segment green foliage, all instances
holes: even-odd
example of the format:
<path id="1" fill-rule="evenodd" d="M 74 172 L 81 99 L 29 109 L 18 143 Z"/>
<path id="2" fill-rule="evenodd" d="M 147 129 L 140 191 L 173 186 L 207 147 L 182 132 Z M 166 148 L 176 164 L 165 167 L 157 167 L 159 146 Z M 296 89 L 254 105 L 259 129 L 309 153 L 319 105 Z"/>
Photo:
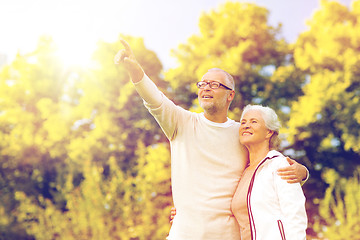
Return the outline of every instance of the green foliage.
<path id="1" fill-rule="evenodd" d="M 360 193 L 359 189 L 360 183 L 360 167 L 354 173 L 353 177 L 348 179 L 340 177 L 338 173 L 333 169 L 329 169 L 323 172 L 323 177 L 326 183 L 329 185 L 325 193 L 324 197 L 320 202 L 319 212 L 323 222 L 317 221 L 314 227 L 321 237 L 334 240 L 357 239 L 360 235 L 360 219 L 358 215 L 360 211 Z"/>
<path id="2" fill-rule="evenodd" d="M 359 87 L 360 67 L 359 51 L 360 34 L 354 29 L 360 29 L 360 24 L 359 1 L 354 1 L 352 12 L 345 7 L 335 2 L 322 1 L 322 9 L 315 13 L 311 21 L 308 22 L 310 30 L 302 34 L 295 45 L 294 56 L 296 64 L 304 71 L 308 73 L 310 81 L 303 89 L 305 94 L 297 102 L 293 104 L 293 112 L 291 117 L 289 135 L 296 137 L 300 140 L 306 139 L 309 135 L 311 130 L 300 128 L 313 123 L 324 117 L 329 113 L 332 115 L 332 120 L 336 121 L 336 127 L 340 132 L 334 134 L 339 141 L 343 142 L 345 150 L 352 150 L 359 153 L 360 147 L 359 132 L 350 129 L 358 129 L 360 125 L 360 111 L 358 107 L 359 101 Z"/>
<path id="3" fill-rule="evenodd" d="M 310 168 L 311 176 L 309 182 L 303 186 L 308 199 L 307 204 L 311 229 L 314 222 L 318 217 L 318 199 L 322 199 L 327 186 L 321 179 L 321 174 L 325 168 L 335 169 L 341 177 L 350 177 L 354 168 L 359 165 L 360 154 L 359 147 L 360 139 L 359 102 L 360 98 L 359 93 L 360 65 L 359 50 L 360 37 L 358 29 L 360 28 L 360 1 L 354 1 L 351 10 L 336 2 L 323 0 L 319 9 L 308 22 L 309 30 L 301 34 L 294 46 L 294 58 L 295 64 L 306 76 L 306 81 L 302 88 L 303 95 L 291 103 L 291 111 L 286 131 L 290 144 L 289 148 L 295 154 L 294 158 L 303 162 Z"/>
<path id="4" fill-rule="evenodd" d="M 109 165 L 108 174 L 104 174 L 104 168 L 89 161 L 83 162 L 83 180 L 79 186 L 73 186 L 73 175 L 69 174 L 65 185 L 58 189 L 65 197 L 67 203 L 64 211 L 56 207 L 51 201 L 40 196 L 36 198 L 27 196 L 22 192 L 15 192 L 15 199 L 20 202 L 17 215 L 19 220 L 25 227 L 28 233 L 38 239 L 90 239 L 121 239 L 125 240 L 136 239 L 165 239 L 170 226 L 168 217 L 171 201 L 169 167 L 169 152 L 166 146 L 162 145 L 146 148 L 141 144 L 137 151 L 139 155 L 138 175 L 134 177 L 131 173 L 124 173 L 119 167 L 114 156 L 108 160 Z"/>
<path id="5" fill-rule="evenodd" d="M 152 116 L 148 113 L 124 69 L 113 64 L 113 56 L 123 47 L 119 41 L 113 43 L 99 42 L 94 54 L 91 68 L 65 68 L 56 56 L 56 46 L 50 37 L 42 37 L 35 51 L 25 55 L 18 55 L 11 64 L 2 68 L 0 78 L 0 239 L 164 239 L 170 227 L 168 221 L 171 203 L 169 153 L 167 140 Z M 360 0 L 354 0 L 350 10 L 336 2 L 322 1 L 321 7 L 308 22 L 309 30 L 301 34 L 294 45 L 290 45 L 281 38 L 281 24 L 275 27 L 268 24 L 268 10 L 250 3 L 228 2 L 213 10 L 202 15 L 199 21 L 200 34 L 192 36 L 172 52 L 178 61 L 178 66 L 165 72 L 165 80 L 161 78 L 162 65 L 154 52 L 147 50 L 141 37 L 120 36 L 127 40 L 145 71 L 164 93 L 180 105 L 200 112 L 197 102 L 195 82 L 210 68 L 217 67 L 225 69 L 235 77 L 237 95 L 231 106 L 229 118 L 238 119 L 243 106 L 249 103 L 259 103 L 273 107 L 283 121 L 283 131 L 288 135 L 288 144 L 284 145 L 293 159 L 306 164 L 311 173 L 309 181 L 304 185 L 310 222 L 309 233 L 315 236 L 320 232 L 324 237 L 347 236 L 351 233 L 358 234 L 359 217 L 355 213 L 359 212 L 358 198 L 359 169 L 351 179 L 346 180 L 359 165 L 360 151 L 360 110 L 359 106 L 360 53 Z"/>
<path id="6" fill-rule="evenodd" d="M 284 145 L 285 153 L 307 166 L 312 174 L 304 189 L 308 200 L 307 205 L 310 223 L 309 230 L 310 235 L 317 235 L 312 230 L 312 224 L 319 214 L 317 200 L 323 197 L 326 186 L 321 179 L 321 172 L 326 166 L 337 170 L 341 176 L 348 177 L 359 163 L 359 111 L 359 41 L 359 0 L 353 2 L 351 10 L 336 2 L 322 1 L 321 7 L 308 22 L 309 30 L 301 34 L 294 45 L 287 44 L 280 36 L 281 26 L 273 27 L 267 23 L 268 15 L 267 10 L 256 5 L 236 2 L 228 2 L 217 9 L 203 14 L 199 22 L 200 34 L 190 37 L 186 44 L 182 44 L 172 53 L 178 60 L 179 66 L 169 71 L 164 75 L 174 89 L 175 96 L 172 97 L 184 106 L 199 111 L 196 96 L 197 89 L 194 85 L 209 68 L 218 67 L 228 71 L 235 77 L 236 87 L 236 96 L 231 106 L 229 116 L 235 119 L 239 117 L 242 107 L 249 103 L 258 103 L 268 105 L 274 108 L 280 116 L 284 126 L 282 130 L 288 141 Z"/>
<path id="7" fill-rule="evenodd" d="M 25 55 L 18 55 L 14 62 L 1 70 L 0 77 L 0 147 L 1 154 L 0 183 L 1 187 L 0 202 L 0 238 L 11 239 L 90 239 L 138 239 L 165 238 L 168 228 L 169 207 L 171 203 L 169 159 L 168 149 L 161 144 L 165 139 L 158 125 L 143 106 L 142 101 L 135 91 L 124 69 L 114 66 L 112 59 L 116 52 L 122 47 L 120 43 L 113 44 L 100 42 L 94 56 L 94 64 L 92 69 L 65 69 L 57 59 L 56 47 L 51 38 L 42 37 L 35 52 Z M 161 64 L 154 53 L 146 49 L 142 39 L 124 37 L 129 41 L 140 61 L 146 61 L 145 70 L 156 82 L 161 68 Z M 151 182 L 147 181 L 142 171 L 146 171 L 147 176 L 154 176 Z M 156 143 L 160 144 L 153 148 L 148 152 L 147 147 Z M 153 164 L 147 163 L 149 157 L 157 161 Z M 142 148 L 144 149 L 141 157 L 135 154 Z M 156 169 L 156 173 L 151 171 L 148 166 Z"/>
<path id="8" fill-rule="evenodd" d="M 236 95 L 231 107 L 230 117 L 239 118 L 242 107 L 252 102 L 266 104 L 278 109 L 286 105 L 289 100 L 294 99 L 301 93 L 300 87 L 305 77 L 294 67 L 289 56 L 291 49 L 281 37 L 281 26 L 273 27 L 268 24 L 268 10 L 255 4 L 235 2 L 228 2 L 216 9 L 203 14 L 199 21 L 200 34 L 191 36 L 186 44 L 182 44 L 171 53 L 178 59 L 179 66 L 166 72 L 165 77 L 170 83 L 174 90 L 174 100 L 187 108 L 197 109 L 196 93 L 197 89 L 194 83 L 200 80 L 202 76 L 208 69 L 216 67 L 224 69 L 234 76 L 236 85 Z"/>
<path id="9" fill-rule="evenodd" d="M 44 37 L 39 40 L 36 51 L 25 56 L 18 55 L 12 64 L 4 68 L 0 74 L 0 176 L 1 193 L 0 197 L 1 207 L 6 213 L 8 217 L 3 221 L 6 225 L 1 226 L 3 238 L 23 238 L 21 229 L 16 222 L 16 217 L 13 212 L 17 205 L 14 199 L 14 192 L 23 191 L 30 195 L 41 195 L 47 198 L 58 199 L 57 203 L 60 208 L 63 204 L 62 197 L 54 189 L 56 178 L 62 174 L 61 169 L 65 168 L 66 150 L 66 145 L 69 141 L 72 119 L 71 104 L 62 100 L 63 92 L 66 81 L 61 80 L 67 75 L 55 57 L 55 46 L 50 38 Z"/>

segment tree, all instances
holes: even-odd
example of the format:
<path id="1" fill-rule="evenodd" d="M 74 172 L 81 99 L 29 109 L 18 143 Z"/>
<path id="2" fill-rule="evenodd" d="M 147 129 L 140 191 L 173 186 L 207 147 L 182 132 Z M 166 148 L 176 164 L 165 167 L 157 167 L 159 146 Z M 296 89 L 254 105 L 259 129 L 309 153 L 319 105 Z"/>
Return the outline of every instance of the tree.
<path id="1" fill-rule="evenodd" d="M 335 139 L 343 143 L 344 150 L 349 151 L 359 152 L 359 133 L 351 130 L 359 126 L 360 119 L 358 115 L 360 110 L 357 108 L 359 97 L 357 92 L 359 88 L 359 76 L 360 72 L 358 55 L 360 38 L 357 29 L 359 29 L 360 5 L 360 1 L 354 1 L 352 11 L 336 2 L 330 2 L 322 0 L 322 9 L 315 13 L 312 20 L 309 22 L 310 30 L 302 34 L 297 41 L 294 52 L 295 61 L 297 66 L 308 74 L 310 80 L 304 88 L 305 95 L 300 98 L 299 103 L 294 103 L 294 109 L 291 122 L 289 123 L 291 136 L 296 136 L 299 132 L 296 128 L 316 122 L 326 116 L 326 110 L 333 115 L 333 119 L 337 122 L 335 128 L 339 130 L 338 132 L 331 132 Z M 305 135 L 308 135 L 308 131 L 301 130 L 302 134 L 298 139 L 303 139 Z M 311 100 L 312 106 L 307 105 Z M 341 115 L 348 116 L 341 119 Z"/>
<path id="2" fill-rule="evenodd" d="M 243 106 L 249 103 L 264 104 L 274 108 L 279 115 L 284 127 L 281 131 L 288 138 L 283 147 L 284 152 L 301 163 L 307 165 L 311 172 L 310 180 L 303 187 L 308 200 L 307 206 L 311 224 L 318 214 L 318 202 L 327 186 L 321 179 L 321 173 L 324 167 L 334 168 L 343 176 L 350 176 L 359 158 L 359 107 L 359 46 L 359 1 L 354 1 L 351 11 L 337 2 L 321 1 L 321 8 L 308 23 L 310 29 L 302 34 L 294 45 L 287 44 L 280 36 L 281 26 L 275 27 L 269 26 L 267 22 L 268 13 L 266 9 L 251 4 L 235 3 L 229 2 L 210 12 L 202 15 L 199 22 L 200 34 L 190 37 L 186 44 L 182 44 L 173 53 L 180 66 L 170 70 L 164 75 L 173 88 L 173 99 L 187 108 L 198 110 L 195 85 L 190 85 L 199 80 L 206 70 L 213 67 L 223 68 L 235 77 L 237 94 L 231 107 L 230 117 L 234 119 L 239 117 Z M 315 235 L 310 224 L 310 233 Z"/>
<path id="3" fill-rule="evenodd" d="M 338 3 L 325 0 L 321 2 L 321 7 L 308 22 L 309 30 L 300 35 L 294 47 L 294 58 L 296 66 L 307 74 L 307 80 L 302 89 L 304 94 L 291 104 L 291 111 L 287 132 L 291 143 L 290 147 L 297 159 L 304 161 L 310 169 L 311 177 L 308 183 L 304 187 L 308 200 L 308 207 L 311 223 L 318 215 L 317 211 L 319 199 L 323 198 L 323 194 L 328 186 L 322 181 L 321 174 L 325 168 L 332 168 L 342 177 L 350 177 L 353 171 L 359 164 L 360 153 L 359 149 L 360 123 L 359 95 L 360 89 L 359 81 L 360 77 L 359 45 L 360 41 L 359 31 L 360 27 L 360 1 L 354 1 L 350 10 Z"/>
<path id="4" fill-rule="evenodd" d="M 89 240 L 94 239 L 114 239 L 129 240 L 164 239 L 167 235 L 170 226 L 168 216 L 171 202 L 169 160 L 169 151 L 166 145 L 151 146 L 146 148 L 140 143 L 137 153 L 139 163 L 138 167 L 138 174 L 134 177 L 131 170 L 124 172 L 119 166 L 115 157 L 108 158 L 109 170 L 108 174 L 104 175 L 104 168 L 87 160 L 83 165 L 84 180 L 76 187 L 72 182 L 73 178 L 71 174 L 66 177 L 67 181 L 64 187 L 58 190 L 66 197 L 66 212 L 59 209 L 48 199 L 41 197 L 35 198 L 26 196 L 23 192 L 15 192 L 16 198 L 20 203 L 18 218 L 26 227 L 28 233 L 40 240 L 55 239 L 85 239 Z"/>
<path id="5" fill-rule="evenodd" d="M 48 239 L 87 236 L 97 240 L 99 236 L 110 239 L 116 238 L 127 239 L 149 239 L 150 235 L 165 237 L 171 199 L 168 149 L 161 143 L 166 139 L 155 121 L 147 111 L 124 70 L 114 66 L 112 59 L 122 44 L 100 42 L 94 56 L 94 64 L 92 69 L 73 68 L 66 70 L 56 56 L 56 44 L 49 37 L 42 37 L 35 52 L 25 55 L 18 55 L 15 61 L 4 68 L 0 75 L 1 92 L 0 108 L 1 166 L 0 170 L 1 198 L 0 211 L 6 214 L 0 220 L 0 229 L 3 237 L 9 239 Z M 154 53 L 146 49 L 142 39 L 123 36 L 132 44 L 140 62 L 145 61 L 144 68 L 151 77 L 162 84 L 158 76 L 162 66 Z M 162 174 L 161 182 L 154 178 L 154 182 L 147 181 L 142 171 L 146 171 L 146 178 Z M 150 156 L 136 155 L 142 149 Z M 148 163 L 149 156 L 159 162 Z"/>
<path id="6" fill-rule="evenodd" d="M 236 95 L 231 107 L 230 117 L 239 118 L 242 108 L 248 103 L 259 103 L 269 105 L 277 109 L 282 109 L 290 99 L 295 99 L 301 92 L 300 87 L 305 77 L 292 65 L 291 49 L 281 37 L 281 24 L 276 27 L 268 25 L 268 10 L 254 4 L 234 2 L 227 2 L 217 9 L 203 14 L 199 21 L 200 34 L 191 36 L 185 44 L 181 44 L 173 53 L 179 63 L 179 67 L 169 70 L 165 75 L 165 79 L 169 81 L 173 89 L 173 99 L 185 107 L 196 109 L 198 105 L 196 98 L 196 87 L 194 83 L 200 80 L 202 75 L 210 68 L 217 67 L 224 69 L 234 76 L 236 84 Z"/>
<path id="7" fill-rule="evenodd" d="M 71 122 L 71 104 L 61 100 L 65 93 L 64 88 L 67 82 L 62 80 L 67 76 L 55 55 L 56 47 L 51 38 L 42 37 L 39 41 L 37 48 L 34 52 L 26 55 L 18 55 L 12 64 L 3 68 L 0 74 L 0 149 L 1 153 L 0 160 L 1 207 L 8 217 L 4 225 L 0 227 L 1 233 L 5 238 L 23 238 L 24 234 L 21 227 L 16 222 L 16 217 L 12 214 L 18 205 L 14 198 L 14 192 L 21 190 L 30 195 L 36 196 L 41 195 L 46 198 L 57 199 L 57 204 L 59 208 L 63 207 L 63 202 L 54 187 L 57 179 L 61 173 L 60 169 L 66 169 L 64 160 L 66 155 L 66 144 L 69 140 Z"/>
<path id="8" fill-rule="evenodd" d="M 120 42 L 111 43 L 99 42 L 98 47 L 93 56 L 94 63 L 94 67 L 88 71 L 80 74 L 77 80 L 77 87 L 81 94 L 77 104 L 74 109 L 77 115 L 77 121 L 73 130 L 75 135 L 68 149 L 70 161 L 81 165 L 84 160 L 91 159 L 95 162 L 105 165 L 110 156 L 116 157 L 118 163 L 123 170 L 127 170 L 136 166 L 137 162 L 134 154 L 136 150 L 138 141 L 143 142 L 145 146 L 166 140 L 156 122 L 143 105 L 142 100 L 136 92 L 125 70 L 119 67 L 114 65 L 112 60 L 117 51 L 123 47 Z M 146 49 L 142 39 L 123 36 L 133 47 L 135 53 L 148 75 L 161 85 L 161 81 L 159 75 L 162 67 L 160 62 L 154 53 Z"/>
<path id="9" fill-rule="evenodd" d="M 360 219 L 358 215 L 360 208 L 360 193 L 359 189 L 360 181 L 360 168 L 354 171 L 354 176 L 348 179 L 339 176 L 339 175 L 334 169 L 328 169 L 323 172 L 323 178 L 329 186 L 326 190 L 324 198 L 319 202 L 319 213 L 322 218 L 316 221 L 314 227 L 319 234 L 318 235 L 327 239 L 339 240 L 352 239 L 357 239 L 360 235 Z"/>
<path id="10" fill-rule="evenodd" d="M 42 37 L 34 53 L 18 55 L 14 62 L 2 69 L 0 79 L 0 238 L 16 239 L 51 238 L 87 238 L 134 239 L 164 238 L 168 230 L 168 216 L 171 203 L 168 142 L 156 122 L 144 107 L 141 99 L 135 91 L 124 69 L 114 66 L 113 57 L 122 46 L 119 42 L 111 43 L 99 42 L 91 69 L 76 68 L 65 69 L 56 56 L 56 45 L 49 37 Z M 321 1 L 321 7 L 308 22 L 309 30 L 301 34 L 294 45 L 287 44 L 281 37 L 281 24 L 275 27 L 268 25 L 268 10 L 253 4 L 228 2 L 216 9 L 202 15 L 199 22 L 200 34 L 191 37 L 172 52 L 179 65 L 165 73 L 165 81 L 161 77 L 162 66 L 155 53 L 146 49 L 143 39 L 122 35 L 130 44 L 140 64 L 166 95 L 182 106 L 199 112 L 195 83 L 210 67 L 221 67 L 235 77 L 237 95 L 231 107 L 229 117 L 237 120 L 244 105 L 251 103 L 264 104 L 274 108 L 282 120 L 289 141 L 283 146 L 286 153 L 310 169 L 311 177 L 303 187 L 308 200 L 307 207 L 311 224 L 309 233 L 315 236 L 318 231 L 325 235 L 339 230 L 335 218 L 343 218 L 342 225 L 356 232 L 357 216 L 350 213 L 355 205 L 348 198 L 355 195 L 342 184 L 358 165 L 360 117 L 359 100 L 360 86 L 359 49 L 360 0 L 354 0 L 351 10 L 335 2 Z M 347 183 L 357 189 L 356 174 Z M 322 231 L 325 225 L 329 231 Z"/>

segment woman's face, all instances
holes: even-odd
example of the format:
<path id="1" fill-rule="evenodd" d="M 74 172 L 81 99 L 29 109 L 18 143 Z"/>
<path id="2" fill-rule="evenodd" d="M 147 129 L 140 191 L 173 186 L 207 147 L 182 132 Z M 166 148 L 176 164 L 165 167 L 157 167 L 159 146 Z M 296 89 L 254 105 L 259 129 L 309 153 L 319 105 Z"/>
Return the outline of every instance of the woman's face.
<path id="1" fill-rule="evenodd" d="M 240 126 L 239 133 L 240 143 L 246 146 L 248 146 L 261 143 L 269 142 L 270 137 L 271 137 L 273 132 L 270 130 L 265 126 L 265 122 L 259 110 L 248 110 L 244 115 L 240 122 Z"/>

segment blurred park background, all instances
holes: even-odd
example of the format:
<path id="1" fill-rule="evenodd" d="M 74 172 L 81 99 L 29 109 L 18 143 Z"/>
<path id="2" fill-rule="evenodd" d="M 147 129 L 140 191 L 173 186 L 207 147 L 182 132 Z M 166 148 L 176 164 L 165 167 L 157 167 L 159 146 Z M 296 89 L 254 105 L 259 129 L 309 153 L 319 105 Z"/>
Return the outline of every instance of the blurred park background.
<path id="1" fill-rule="evenodd" d="M 70 51 L 76 51 L 77 45 L 73 44 L 65 59 L 54 37 L 50 35 L 41 35 L 29 51 L 20 51 L 7 62 L 3 56 L 0 68 L 0 239 L 108 239 L 131 240 L 165 239 L 170 227 L 169 216 L 172 204 L 171 191 L 169 143 L 155 121 L 146 110 L 134 89 L 124 69 L 113 64 L 113 57 L 122 46 L 118 39 L 111 41 L 99 40 L 89 54 L 92 58 L 84 64 L 74 61 Z M 310 178 L 303 187 L 307 200 L 306 207 L 309 219 L 308 239 L 360 239 L 360 28 L 360 0 L 352 0 L 348 6 L 338 1 L 321 0 L 319 6 L 307 20 L 307 27 L 291 41 L 287 40 L 281 23 L 269 22 L 271 12 L 266 7 L 241 1 L 223 1 L 215 7 L 204 11 L 193 25 L 197 28 L 196 32 L 173 48 L 171 52 L 174 61 L 169 68 L 160 59 L 157 52 L 148 48 L 144 37 L 133 35 L 127 31 L 117 32 L 117 36 L 127 40 L 145 71 L 168 97 L 181 106 L 192 111 L 200 111 L 196 97 L 196 83 L 209 68 L 218 67 L 225 69 L 235 77 L 237 95 L 230 108 L 230 118 L 239 119 L 243 107 L 250 103 L 268 105 L 276 110 L 282 121 L 283 152 L 306 166 L 310 172 Z M 83 33 L 80 24 L 78 33 L 66 37 L 76 43 Z M 138 19 L 146 26 L 146 17 Z M 149 12 L 147 17 L 151 18 L 157 12 Z M 28 41 L 25 33 L 21 41 Z M 45 24 L 48 19 L 39 17 Z M 164 28 L 161 35 L 167 35 Z"/>

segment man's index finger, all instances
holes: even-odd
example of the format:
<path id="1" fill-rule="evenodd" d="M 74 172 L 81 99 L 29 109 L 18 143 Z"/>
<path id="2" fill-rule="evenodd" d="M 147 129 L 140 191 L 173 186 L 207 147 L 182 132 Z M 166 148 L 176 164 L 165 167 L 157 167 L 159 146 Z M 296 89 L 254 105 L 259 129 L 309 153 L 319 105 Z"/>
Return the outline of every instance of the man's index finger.
<path id="1" fill-rule="evenodd" d="M 123 45 L 124 46 L 126 51 L 128 52 L 132 52 L 130 45 L 123 39 L 121 38 L 120 40 Z"/>

